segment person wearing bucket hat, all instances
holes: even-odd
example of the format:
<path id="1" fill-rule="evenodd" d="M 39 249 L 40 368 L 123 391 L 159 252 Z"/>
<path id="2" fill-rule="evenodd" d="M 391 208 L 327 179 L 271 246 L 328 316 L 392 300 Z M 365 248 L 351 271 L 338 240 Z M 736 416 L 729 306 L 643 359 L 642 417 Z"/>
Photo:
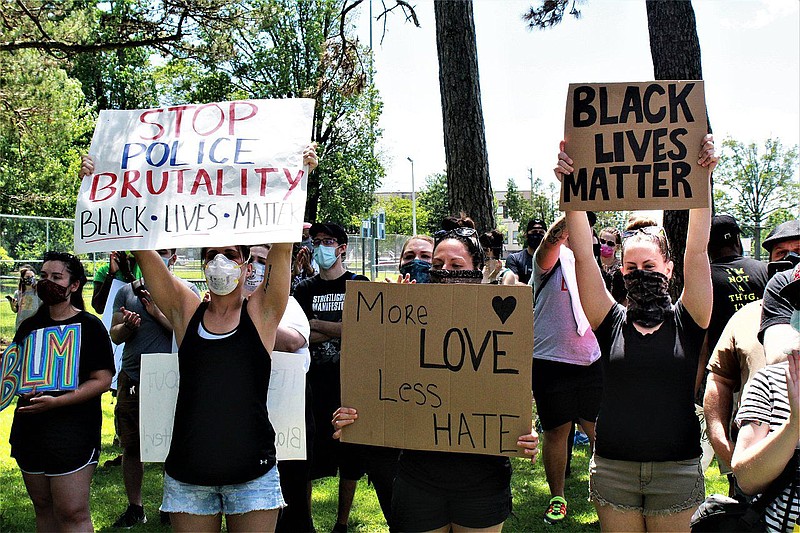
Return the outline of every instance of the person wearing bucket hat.
<path id="1" fill-rule="evenodd" d="M 762 247 L 770 253 L 770 261 L 775 261 L 783 259 L 790 253 L 794 253 L 800 255 L 800 220 L 794 219 L 780 224 L 773 229 L 762 243 Z"/>
<path id="2" fill-rule="evenodd" d="M 768 364 L 785 361 L 787 354 L 800 345 L 800 334 L 790 326 L 793 308 L 781 292 L 791 281 L 792 271 L 790 270 L 800 262 L 800 220 L 794 219 L 778 225 L 769 234 L 762 245 L 770 254 L 770 271 L 779 271 L 771 277 L 765 291 L 763 308 L 758 336 L 764 347 Z"/>

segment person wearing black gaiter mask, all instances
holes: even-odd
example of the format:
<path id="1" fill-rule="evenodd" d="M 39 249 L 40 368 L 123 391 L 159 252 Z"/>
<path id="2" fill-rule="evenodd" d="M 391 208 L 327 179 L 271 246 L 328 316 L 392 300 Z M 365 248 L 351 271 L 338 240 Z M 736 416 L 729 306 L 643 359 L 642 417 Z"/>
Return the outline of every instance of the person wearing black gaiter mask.
<path id="1" fill-rule="evenodd" d="M 690 517 L 704 497 L 704 480 L 700 462 L 700 424 L 695 414 L 694 387 L 700 349 L 710 320 L 713 297 L 707 247 L 710 225 L 710 208 L 690 209 L 684 261 L 685 287 L 678 301 L 673 306 L 667 291 L 673 268 L 665 231 L 650 220 L 634 220 L 623 235 L 622 266 L 629 304 L 627 309 L 615 301 L 606 289 L 600 269 L 592 253 L 592 236 L 585 212 L 574 211 L 566 213 L 570 242 L 576 261 L 576 274 L 582 306 L 600 346 L 604 386 L 600 409 L 595 428 L 595 449 L 590 465 L 590 495 L 604 531 L 689 531 Z M 712 137 L 707 135 L 700 150 L 698 164 L 708 169 L 709 175 L 717 162 Z M 573 172 L 572 161 L 565 152 L 563 142 L 555 173 L 559 179 Z"/>
<path id="2" fill-rule="evenodd" d="M 508 457 L 449 452 L 402 450 L 393 488 L 390 531 L 412 532 L 417 531 L 483 529 L 499 531 L 511 510 L 511 465 Z M 470 218 L 452 218 L 444 220 L 452 225 L 443 224 L 444 229 L 435 234 L 435 245 L 430 273 L 430 283 L 467 284 L 480 284 L 483 277 L 484 253 Z M 339 438 L 343 428 L 355 422 L 358 417 L 355 409 L 342 407 L 335 412 L 332 422 L 335 430 L 334 438 Z M 529 435 L 520 436 L 516 444 L 534 461 L 538 453 L 538 435 L 534 431 Z"/>

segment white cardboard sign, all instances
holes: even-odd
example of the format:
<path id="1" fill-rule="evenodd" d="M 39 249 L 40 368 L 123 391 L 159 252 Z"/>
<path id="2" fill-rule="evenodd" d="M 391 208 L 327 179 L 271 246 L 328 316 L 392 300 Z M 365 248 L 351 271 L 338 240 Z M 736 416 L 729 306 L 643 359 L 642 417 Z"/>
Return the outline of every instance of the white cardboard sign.
<path id="1" fill-rule="evenodd" d="M 226 245 L 230 243 L 296 242 L 300 240 L 306 197 L 308 168 L 303 166 L 302 153 L 309 141 L 312 128 L 314 99 L 283 99 L 279 100 L 253 100 L 172 106 L 142 110 L 105 110 L 100 112 L 90 150 L 94 163 L 94 174 L 83 178 L 77 200 L 74 230 L 75 252 L 154 249 Z"/>
<path id="2" fill-rule="evenodd" d="M 140 447 L 142 462 L 165 462 L 170 447 L 178 389 L 180 380 L 179 375 L 177 354 L 142 354 L 140 377 Z M 272 356 L 272 370 L 267 403 L 270 419 L 276 434 L 275 446 L 278 460 L 304 460 L 306 455 L 305 404 L 305 374 L 303 366 L 303 358 L 295 354 L 273 351 Z"/>

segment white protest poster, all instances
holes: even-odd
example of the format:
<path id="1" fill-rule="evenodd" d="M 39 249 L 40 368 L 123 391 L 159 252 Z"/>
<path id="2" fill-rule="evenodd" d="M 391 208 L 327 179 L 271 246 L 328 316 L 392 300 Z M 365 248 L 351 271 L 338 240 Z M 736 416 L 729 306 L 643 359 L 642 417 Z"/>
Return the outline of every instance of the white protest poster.
<path id="1" fill-rule="evenodd" d="M 278 100 L 245 100 L 217 103 L 182 105 L 142 110 L 105 110 L 100 113 L 89 153 L 94 161 L 94 174 L 83 178 L 77 200 L 74 230 L 75 252 L 155 249 L 223 245 L 231 243 L 294 242 L 300 240 L 306 197 L 308 168 L 303 166 L 302 151 L 310 142 L 313 121 L 314 99 L 282 99 Z"/>
<path id="2" fill-rule="evenodd" d="M 110 332 L 114 311 L 113 305 L 117 293 L 126 283 L 115 278 L 112 282 L 101 319 L 107 331 Z M 111 340 L 114 357 L 115 371 L 110 388 L 116 391 L 118 375 L 121 368 L 122 358 L 125 343 L 116 344 Z"/>
<path id="3" fill-rule="evenodd" d="M 142 354 L 140 375 L 140 447 L 142 462 L 165 462 L 170 447 L 179 382 L 177 354 Z M 273 351 L 272 356 L 272 368 L 267 402 L 270 420 L 276 433 L 275 447 L 278 460 L 301 460 L 306 458 L 305 403 L 305 374 L 302 357 L 295 354 Z"/>
<path id="4" fill-rule="evenodd" d="M 142 462 L 164 462 L 166 458 L 170 447 L 179 382 L 179 375 L 177 354 L 158 353 L 156 354 L 142 354 L 141 360 L 139 393 L 140 411 L 140 446 Z"/>
<path id="5" fill-rule="evenodd" d="M 273 351 L 272 356 L 272 369 L 267 402 L 269 417 L 276 434 L 275 444 L 278 460 L 305 460 L 307 456 L 306 446 L 305 401 L 306 376 L 304 366 L 304 357 L 296 354 Z"/>

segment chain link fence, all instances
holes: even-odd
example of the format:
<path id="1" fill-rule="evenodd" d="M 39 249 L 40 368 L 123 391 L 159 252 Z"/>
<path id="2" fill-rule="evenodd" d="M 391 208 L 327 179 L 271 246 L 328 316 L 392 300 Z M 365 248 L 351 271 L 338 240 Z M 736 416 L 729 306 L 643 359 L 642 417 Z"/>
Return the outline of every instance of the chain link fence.
<path id="1" fill-rule="evenodd" d="M 44 252 L 50 250 L 71 252 L 73 248 L 73 219 L 25 216 L 0 214 L 0 294 L 5 301 L 0 303 L 0 346 L 6 346 L 14 336 L 16 316 L 6 296 L 12 296 L 18 288 L 20 267 L 28 265 L 37 273 L 40 269 Z M 387 235 L 385 240 L 349 236 L 348 249 L 345 262 L 348 269 L 356 273 L 365 275 L 372 280 L 380 280 L 397 274 L 402 247 L 407 237 L 400 235 Z M 200 249 L 178 249 L 174 271 L 180 277 L 194 282 L 199 286 L 204 286 L 200 260 Z M 84 299 L 87 305 L 87 310 L 92 311 L 90 303 L 93 290 L 92 281 L 96 268 L 108 262 L 108 252 L 85 254 L 81 257 L 89 281 L 84 290 Z"/>

